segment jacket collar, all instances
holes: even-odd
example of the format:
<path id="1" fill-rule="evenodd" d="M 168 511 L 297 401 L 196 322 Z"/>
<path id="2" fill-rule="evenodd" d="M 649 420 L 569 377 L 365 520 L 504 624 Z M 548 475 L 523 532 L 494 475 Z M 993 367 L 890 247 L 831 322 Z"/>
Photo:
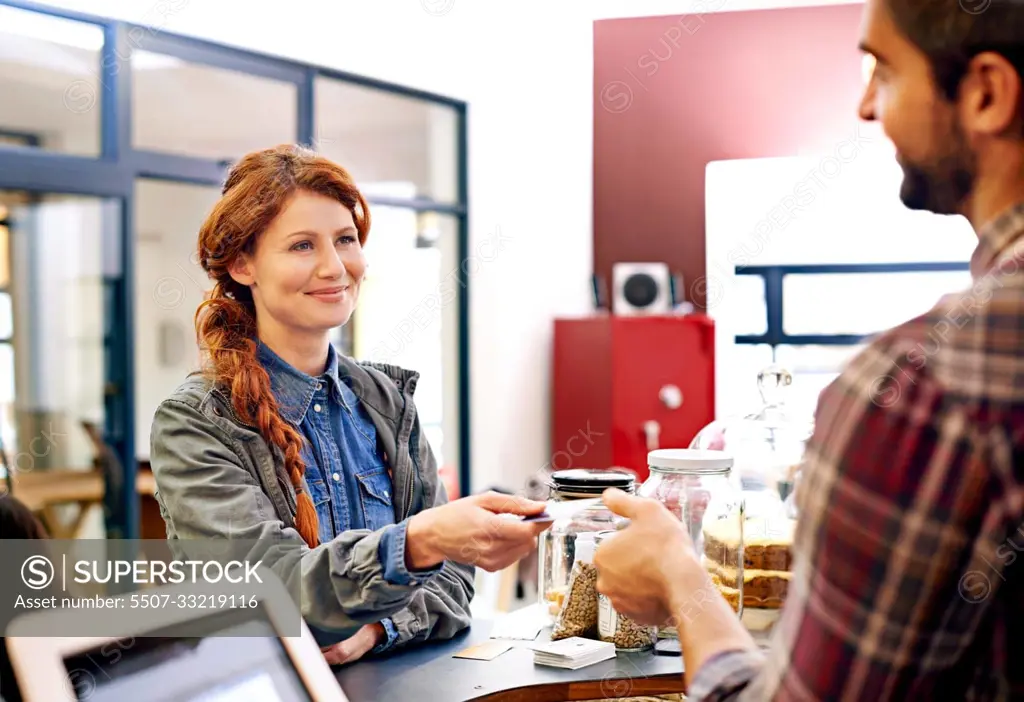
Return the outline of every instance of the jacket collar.
<path id="1" fill-rule="evenodd" d="M 395 365 L 355 360 L 343 355 L 338 354 L 339 377 L 346 381 L 348 385 L 361 402 L 371 407 L 382 415 L 397 423 L 404 411 L 407 399 L 412 397 L 420 376 L 418 372 L 405 369 Z"/>

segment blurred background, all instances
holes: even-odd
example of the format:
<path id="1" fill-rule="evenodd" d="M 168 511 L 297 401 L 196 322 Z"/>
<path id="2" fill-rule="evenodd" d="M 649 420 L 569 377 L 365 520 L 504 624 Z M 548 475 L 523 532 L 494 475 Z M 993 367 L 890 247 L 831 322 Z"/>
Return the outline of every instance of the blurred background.
<path id="1" fill-rule="evenodd" d="M 966 285 L 974 236 L 965 220 L 908 212 L 897 200 L 900 172 L 878 127 L 858 122 L 856 104 L 870 72 L 856 48 L 861 5 L 825 2 L 524 2 L 499 6 L 450 0 L 334 3 L 308 0 L 262 6 L 226 0 L 65 0 L 43 4 L 0 0 L 0 449 L 5 479 L 59 537 L 162 538 L 148 465 L 149 431 L 153 410 L 197 363 L 193 315 L 209 283 L 195 261 L 195 238 L 230 164 L 245 152 L 285 142 L 306 143 L 351 170 L 371 203 L 370 272 L 356 316 L 334 339 L 347 354 L 419 370 L 418 408 L 451 495 L 494 488 L 544 497 L 552 469 L 625 467 L 645 478 L 648 449 L 687 446 L 701 426 L 758 408 L 757 371 L 774 362 L 793 373 L 790 403 L 809 417 L 819 392 L 871 335 L 928 309 L 940 295 Z M 483 606 L 506 610 L 532 600 L 536 575 L 528 564 L 482 586 Z"/>

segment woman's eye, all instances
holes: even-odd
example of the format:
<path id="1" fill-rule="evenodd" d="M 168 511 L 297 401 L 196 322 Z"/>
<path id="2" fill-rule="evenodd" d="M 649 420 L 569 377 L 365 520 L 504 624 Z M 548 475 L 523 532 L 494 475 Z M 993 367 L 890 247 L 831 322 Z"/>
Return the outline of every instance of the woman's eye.
<path id="1" fill-rule="evenodd" d="M 355 242 L 356 238 L 351 235 L 343 235 L 337 239 L 339 243 L 350 244 Z"/>
<path id="2" fill-rule="evenodd" d="M 300 251 L 305 250 L 309 250 L 311 245 L 308 241 L 304 241 L 296 244 L 292 247 L 293 250 Z"/>

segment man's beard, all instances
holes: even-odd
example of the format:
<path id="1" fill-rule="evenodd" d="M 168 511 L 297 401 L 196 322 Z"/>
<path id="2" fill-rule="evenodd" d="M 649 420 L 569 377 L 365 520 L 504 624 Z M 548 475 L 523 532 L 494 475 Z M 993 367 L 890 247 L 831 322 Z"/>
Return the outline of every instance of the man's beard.
<path id="1" fill-rule="evenodd" d="M 972 191 L 976 175 L 976 165 L 974 156 L 967 146 L 966 141 L 958 124 L 953 124 L 944 138 L 938 140 L 940 151 L 923 163 L 911 163 L 904 160 L 899 161 L 904 174 L 900 192 L 900 199 L 907 208 L 914 210 L 925 210 L 944 215 L 961 213 L 963 202 Z"/>

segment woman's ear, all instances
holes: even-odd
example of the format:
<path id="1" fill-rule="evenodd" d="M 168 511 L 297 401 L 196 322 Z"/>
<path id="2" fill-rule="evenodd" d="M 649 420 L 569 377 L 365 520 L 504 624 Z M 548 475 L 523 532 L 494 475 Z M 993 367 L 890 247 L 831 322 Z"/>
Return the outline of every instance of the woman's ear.
<path id="1" fill-rule="evenodd" d="M 247 255 L 243 253 L 237 256 L 228 266 L 228 271 L 234 281 L 240 285 L 249 286 L 253 285 L 255 281 L 252 271 L 252 264 Z"/>

